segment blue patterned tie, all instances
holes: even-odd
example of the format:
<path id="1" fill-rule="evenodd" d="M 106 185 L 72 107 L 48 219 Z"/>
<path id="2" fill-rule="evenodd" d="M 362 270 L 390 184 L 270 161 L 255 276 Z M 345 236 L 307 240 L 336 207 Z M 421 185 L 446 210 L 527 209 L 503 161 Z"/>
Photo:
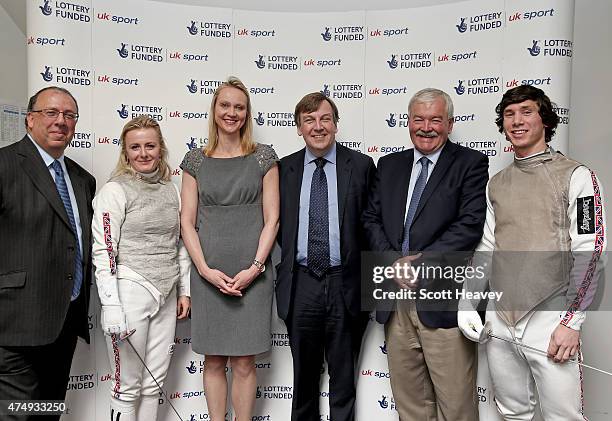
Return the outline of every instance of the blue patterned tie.
<path id="1" fill-rule="evenodd" d="M 329 267 L 330 255 L 329 234 L 328 186 L 325 172 L 323 168 L 327 161 L 323 158 L 317 158 L 315 161 L 316 167 L 312 179 L 310 195 L 308 235 L 307 258 L 307 264 L 309 269 L 318 277 L 322 277 Z"/>
<path id="2" fill-rule="evenodd" d="M 55 173 L 55 181 L 58 192 L 63 203 L 72 229 L 77 240 L 76 248 L 75 267 L 74 281 L 71 298 L 73 300 L 77 298 L 79 294 L 83 279 L 82 258 L 78 238 L 77 230 L 74 215 L 64 174 L 60 163 L 58 160 L 54 160 L 51 166 Z"/>
<path id="3" fill-rule="evenodd" d="M 428 174 L 428 167 L 431 161 L 426 157 L 424 156 L 419 159 L 421 166 L 421 170 L 415 184 L 406 217 L 404 228 L 402 246 L 402 255 L 407 256 L 410 249 L 409 232 L 422 194 L 426 186 Z"/>

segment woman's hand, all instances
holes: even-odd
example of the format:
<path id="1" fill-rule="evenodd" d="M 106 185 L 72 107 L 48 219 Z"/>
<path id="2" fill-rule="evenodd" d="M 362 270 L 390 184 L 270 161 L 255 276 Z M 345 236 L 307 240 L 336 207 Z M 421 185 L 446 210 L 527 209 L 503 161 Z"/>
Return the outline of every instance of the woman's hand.
<path id="1" fill-rule="evenodd" d="M 208 268 L 200 272 L 199 270 L 201 276 L 214 286 L 219 289 L 220 292 L 226 295 L 241 296 L 243 295 L 237 290 L 231 288 L 232 283 L 233 285 L 233 280 L 221 271 L 216 269 Z"/>
<path id="2" fill-rule="evenodd" d="M 239 292 L 247 288 L 253 281 L 262 272 L 255 265 L 251 265 L 250 267 L 239 272 L 233 279 L 230 285 L 233 291 Z"/>
<path id="3" fill-rule="evenodd" d="M 191 303 L 190 297 L 186 296 L 180 296 L 177 300 L 177 319 L 183 319 L 187 317 L 190 311 Z"/>

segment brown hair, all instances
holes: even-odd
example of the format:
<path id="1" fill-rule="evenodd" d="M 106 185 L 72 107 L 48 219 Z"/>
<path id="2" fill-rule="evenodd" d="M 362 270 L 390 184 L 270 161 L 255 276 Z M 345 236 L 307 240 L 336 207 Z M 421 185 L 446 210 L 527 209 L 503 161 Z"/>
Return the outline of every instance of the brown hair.
<path id="1" fill-rule="evenodd" d="M 504 133 L 503 122 L 504 119 L 503 114 L 505 109 L 510 105 L 520 103 L 529 100 L 536 102 L 538 106 L 538 111 L 545 129 L 545 142 L 550 142 L 555 133 L 559 119 L 549 98 L 541 89 L 528 85 L 521 85 L 506 91 L 496 109 L 497 116 L 495 121 L 498 127 L 500 133 Z"/>
<path id="2" fill-rule="evenodd" d="M 322 102 L 327 101 L 330 105 L 333 111 L 333 119 L 335 126 L 339 120 L 339 115 L 338 110 L 334 102 L 324 94 L 320 92 L 314 92 L 306 95 L 299 101 L 295 108 L 294 115 L 294 120 L 297 126 L 301 125 L 300 124 L 300 115 L 303 113 L 310 113 L 316 111 L 319 107 Z"/>

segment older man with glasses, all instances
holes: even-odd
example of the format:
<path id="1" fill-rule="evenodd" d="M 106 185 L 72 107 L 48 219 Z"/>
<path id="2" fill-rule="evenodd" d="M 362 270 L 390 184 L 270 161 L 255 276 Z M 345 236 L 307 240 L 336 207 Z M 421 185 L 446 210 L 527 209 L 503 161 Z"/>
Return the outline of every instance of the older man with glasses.
<path id="1" fill-rule="evenodd" d="M 0 150 L 0 300 L 0 399 L 3 404 L 0 410 L 3 420 L 28 420 L 33 415 L 39 415 L 38 409 L 46 409 L 44 405 L 31 408 L 38 412 L 18 412 L 16 404 L 21 401 L 37 400 L 46 401 L 64 401 L 72 359 L 78 335 L 89 342 L 87 314 L 91 276 L 91 237 L 92 201 L 95 191 L 95 178 L 63 153 L 74 136 L 78 115 L 78 106 L 72 94 L 63 88 L 46 87 L 31 97 L 25 122 L 28 133 L 23 139 Z M 59 420 L 60 414 L 56 412 L 36 419 Z M 7 402 L 13 402 L 13 412 L 7 408 Z"/>

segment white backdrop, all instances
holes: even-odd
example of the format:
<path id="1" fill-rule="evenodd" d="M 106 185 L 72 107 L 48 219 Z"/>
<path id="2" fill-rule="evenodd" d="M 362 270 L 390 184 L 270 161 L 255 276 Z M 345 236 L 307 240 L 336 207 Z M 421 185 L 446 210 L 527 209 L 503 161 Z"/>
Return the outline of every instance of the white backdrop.
<path id="1" fill-rule="evenodd" d="M 144 112 L 158 119 L 168 143 L 175 182 L 180 183 L 179 163 L 188 150 L 206 143 L 209 105 L 215 87 L 229 75 L 239 76 L 251 90 L 256 140 L 272 144 L 281 157 L 304 146 L 294 127 L 292 111 L 297 101 L 307 92 L 324 91 L 340 108 L 339 142 L 377 158 L 385 154 L 411 147 L 407 129 L 407 102 L 413 93 L 426 86 L 439 87 L 453 96 L 457 121 L 450 139 L 489 155 L 491 175 L 509 163 L 513 152 L 494 126 L 494 108 L 506 89 L 526 82 L 543 88 L 557 105 L 562 121 L 552 146 L 566 153 L 568 146 L 569 101 L 574 1 L 479 0 L 433 7 L 379 11 L 336 13 L 277 13 L 115 0 L 28 0 L 28 87 L 30 94 L 51 83 L 67 87 L 79 99 L 81 119 L 68 155 L 94 174 L 100 187 L 106 180 L 118 157 L 117 139 L 126 120 Z M 64 420 L 107 419 L 110 372 L 103 337 L 97 326 L 99 308 L 95 300 L 91 313 L 92 345 L 78 344 L 68 395 L 71 412 Z M 258 358 L 258 398 L 253 420 L 288 420 L 292 391 L 291 359 L 284 324 L 274 320 L 271 352 Z M 383 330 L 372 322 L 364 341 L 358 388 L 357 419 L 398 420 L 389 384 Z M 178 323 L 175 353 L 165 390 L 185 420 L 209 420 L 201 380 L 203 358 L 190 350 L 189 322 Z M 482 420 L 497 420 L 484 359 L 480 358 L 479 391 Z M 328 419 L 326 380 L 321 384 L 322 420 Z M 160 420 L 177 419 L 162 396 Z"/>

